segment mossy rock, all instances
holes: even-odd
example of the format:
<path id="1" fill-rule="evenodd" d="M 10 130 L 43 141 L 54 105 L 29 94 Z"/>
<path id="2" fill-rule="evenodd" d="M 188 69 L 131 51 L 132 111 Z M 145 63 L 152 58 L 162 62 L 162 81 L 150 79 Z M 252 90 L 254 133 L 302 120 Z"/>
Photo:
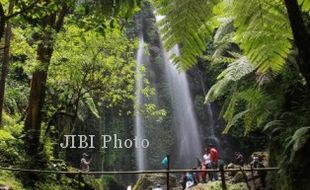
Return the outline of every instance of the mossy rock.
<path id="1" fill-rule="evenodd" d="M 217 181 L 213 182 L 209 182 L 205 184 L 199 184 L 191 188 L 188 189 L 191 190 L 222 190 L 221 182 L 220 181 Z M 247 190 L 247 187 L 245 183 L 240 183 L 236 184 L 227 184 L 227 190 Z"/>
<path id="2" fill-rule="evenodd" d="M 239 183 L 244 181 L 244 176 L 242 172 L 237 172 L 231 180 L 232 183 Z"/>

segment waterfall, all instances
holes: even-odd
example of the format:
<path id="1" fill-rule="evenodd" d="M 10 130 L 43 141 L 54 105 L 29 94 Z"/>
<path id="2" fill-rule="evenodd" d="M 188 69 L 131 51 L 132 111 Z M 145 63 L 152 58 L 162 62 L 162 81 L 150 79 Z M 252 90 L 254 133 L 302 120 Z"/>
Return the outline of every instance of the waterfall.
<path id="1" fill-rule="evenodd" d="M 213 144 L 219 149 L 221 149 L 220 143 L 218 139 L 215 134 L 214 127 L 215 127 L 214 124 L 214 117 L 211 105 L 212 104 L 208 103 L 206 104 L 207 112 L 209 120 L 208 123 L 209 121 L 207 128 L 208 126 L 209 132 L 210 130 L 209 134 L 206 139 L 208 143 L 212 143 Z"/>
<path id="2" fill-rule="evenodd" d="M 173 114 L 174 130 L 176 137 L 176 149 L 174 154 L 176 158 L 172 158 L 174 163 L 176 167 L 190 168 L 197 165 L 196 158 L 200 158 L 202 153 L 202 139 L 200 135 L 200 131 L 196 120 L 187 77 L 185 71 L 179 71 L 173 63 L 170 58 L 173 54 L 179 57 L 180 53 L 179 48 L 177 45 L 168 52 L 163 48 L 162 49 L 166 78 L 169 85 L 169 90 L 171 99 L 172 109 Z M 164 17 L 160 15 L 156 15 L 156 22 L 160 21 Z"/>
<path id="3" fill-rule="evenodd" d="M 171 99 L 173 115 L 174 125 L 174 129 L 176 136 L 177 143 L 176 158 L 173 158 L 176 164 L 176 166 L 180 166 L 188 168 L 196 165 L 196 157 L 201 157 L 202 146 L 201 139 L 194 111 L 190 93 L 189 86 L 187 78 L 186 73 L 182 71 L 178 71 L 176 67 L 168 57 L 172 55 L 170 54 L 180 55 L 178 46 L 176 46 L 168 53 L 163 50 L 166 77 L 167 77 Z"/>
<path id="4" fill-rule="evenodd" d="M 141 92 L 143 88 L 143 74 L 141 71 L 141 67 L 143 66 L 144 56 L 144 40 L 142 35 L 141 35 L 139 40 L 139 46 L 136 59 L 136 84 L 135 90 L 136 88 L 135 97 L 136 95 L 135 116 L 135 136 L 139 139 L 144 139 L 145 137 L 144 125 L 143 118 L 141 111 L 143 104 L 143 96 Z M 140 147 L 135 149 L 136 159 L 136 165 L 138 170 L 142 170 L 146 169 L 145 151 L 144 148 Z"/>

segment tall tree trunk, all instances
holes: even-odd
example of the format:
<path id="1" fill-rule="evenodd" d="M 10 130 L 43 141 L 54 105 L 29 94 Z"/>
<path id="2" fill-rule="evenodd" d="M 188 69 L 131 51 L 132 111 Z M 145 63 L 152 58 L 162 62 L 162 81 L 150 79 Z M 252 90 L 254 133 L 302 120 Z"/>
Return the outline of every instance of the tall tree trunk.
<path id="1" fill-rule="evenodd" d="M 297 0 L 284 0 L 287 10 L 294 38 L 295 44 L 297 46 L 299 53 L 300 60 L 299 63 L 299 67 L 300 71 L 306 80 L 307 86 L 310 90 L 310 35 L 307 31 L 305 24 L 302 17 L 302 13 L 298 4 Z"/>
<path id="2" fill-rule="evenodd" d="M 29 155 L 34 157 L 35 160 L 40 159 L 36 157 L 41 149 L 40 142 L 41 124 L 43 115 L 42 111 L 44 104 L 48 69 L 52 55 L 53 51 L 53 42 L 54 44 L 53 35 L 53 29 L 58 33 L 61 29 L 63 24 L 64 18 L 68 10 L 68 6 L 64 5 L 62 9 L 59 13 L 59 15 L 53 14 L 46 16 L 42 23 L 43 23 L 43 30 L 40 44 L 38 45 L 37 52 L 38 59 L 40 63 L 40 67 L 33 73 L 31 81 L 30 90 L 30 94 L 28 107 L 28 111 L 26 117 L 24 130 L 25 134 L 25 144 L 26 150 Z"/>
<path id="3" fill-rule="evenodd" d="M 31 81 L 30 90 L 30 95 L 28 108 L 28 112 L 26 116 L 25 125 L 24 129 L 26 133 L 26 144 L 27 148 L 30 152 L 35 154 L 40 143 L 40 136 L 42 116 L 42 109 L 44 104 L 46 85 L 47 76 L 47 72 L 53 50 L 52 43 L 53 45 L 52 32 L 50 31 L 45 31 L 42 37 L 42 41 L 39 45 L 37 51 L 38 60 L 40 61 L 40 67 L 33 73 Z M 53 18 L 48 18 L 51 19 Z"/>
<path id="4" fill-rule="evenodd" d="M 11 33 L 11 24 L 9 20 L 6 23 L 5 35 L 4 50 L 2 66 L 0 82 L 0 126 L 2 126 L 2 119 L 4 104 L 5 85 L 8 72 L 9 63 L 10 59 L 10 49 Z M 14 0 L 11 0 L 9 4 L 9 14 L 12 14 L 14 5 Z"/>

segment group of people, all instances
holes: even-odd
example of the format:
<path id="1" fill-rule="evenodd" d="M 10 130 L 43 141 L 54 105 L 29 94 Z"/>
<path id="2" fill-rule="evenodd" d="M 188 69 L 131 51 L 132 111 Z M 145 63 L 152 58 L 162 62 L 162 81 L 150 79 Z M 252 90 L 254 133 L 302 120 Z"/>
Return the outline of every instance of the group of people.
<path id="1" fill-rule="evenodd" d="M 205 151 L 202 157 L 202 159 L 197 158 L 198 163 L 198 167 L 194 167 L 193 169 L 198 169 L 202 171 L 198 172 L 188 172 L 183 175 L 181 182 L 183 189 L 193 186 L 201 182 L 206 184 L 207 180 L 211 181 L 218 180 L 218 172 L 208 172 L 204 170 L 209 169 L 217 169 L 219 164 L 219 153 L 215 146 L 213 144 L 209 144 L 205 149 L 204 151 Z"/>
<path id="2" fill-rule="evenodd" d="M 199 183 L 205 183 L 208 181 L 213 181 L 218 180 L 219 176 L 219 172 L 208 171 L 207 173 L 206 169 L 218 169 L 219 165 L 219 153 L 217 149 L 216 149 L 214 145 L 210 144 L 205 149 L 204 155 L 203 155 L 202 159 L 197 158 L 198 163 L 198 167 L 195 167 L 192 169 L 199 170 L 198 172 L 187 172 L 183 175 L 181 180 L 181 184 L 184 190 L 185 189 L 191 187 Z M 261 156 L 259 156 L 255 153 L 254 152 L 251 156 L 252 160 L 249 165 L 253 168 L 264 168 L 264 165 L 262 161 L 263 160 Z M 235 152 L 234 157 L 234 164 L 243 167 L 245 163 L 245 161 L 243 155 L 239 152 Z M 265 177 L 266 179 L 267 172 L 262 170 L 257 171 L 257 176 L 260 180 L 262 187 L 266 187 L 266 182 Z"/>
<path id="3" fill-rule="evenodd" d="M 214 171 L 206 171 L 206 169 L 217 169 L 219 165 L 219 152 L 213 144 L 209 144 L 205 149 L 203 154 L 202 159 L 197 158 L 198 166 L 193 168 L 195 170 L 199 170 L 199 172 L 186 172 L 182 177 L 180 182 L 184 190 L 185 189 L 191 187 L 199 183 L 205 183 L 208 181 L 213 181 L 218 180 L 219 176 L 218 172 Z M 89 167 L 91 162 L 90 156 L 85 153 L 83 153 L 81 158 L 80 167 L 82 171 L 87 172 L 89 171 Z M 262 158 L 255 153 L 251 155 L 252 160 L 250 166 L 254 168 L 263 168 L 264 166 L 262 162 Z M 239 152 L 235 152 L 234 157 L 234 164 L 241 166 L 244 166 L 244 159 L 243 155 Z M 266 171 L 258 171 L 258 175 L 260 179 L 262 186 L 265 187 L 266 183 L 265 179 L 267 174 Z M 162 165 L 167 168 L 168 163 L 168 159 L 166 156 L 162 161 Z M 159 189 L 159 187 L 156 188 Z"/>

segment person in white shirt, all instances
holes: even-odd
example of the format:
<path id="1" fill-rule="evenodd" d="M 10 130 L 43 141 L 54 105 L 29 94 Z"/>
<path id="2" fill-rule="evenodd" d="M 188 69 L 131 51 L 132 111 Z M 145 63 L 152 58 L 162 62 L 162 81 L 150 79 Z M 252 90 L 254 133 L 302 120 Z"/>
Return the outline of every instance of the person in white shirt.
<path id="1" fill-rule="evenodd" d="M 205 154 L 203 156 L 203 162 L 205 165 L 207 170 L 208 169 L 212 169 L 211 157 L 210 152 L 210 148 L 205 148 Z M 213 172 L 207 172 L 208 174 L 209 180 L 213 178 L 212 173 Z"/>

